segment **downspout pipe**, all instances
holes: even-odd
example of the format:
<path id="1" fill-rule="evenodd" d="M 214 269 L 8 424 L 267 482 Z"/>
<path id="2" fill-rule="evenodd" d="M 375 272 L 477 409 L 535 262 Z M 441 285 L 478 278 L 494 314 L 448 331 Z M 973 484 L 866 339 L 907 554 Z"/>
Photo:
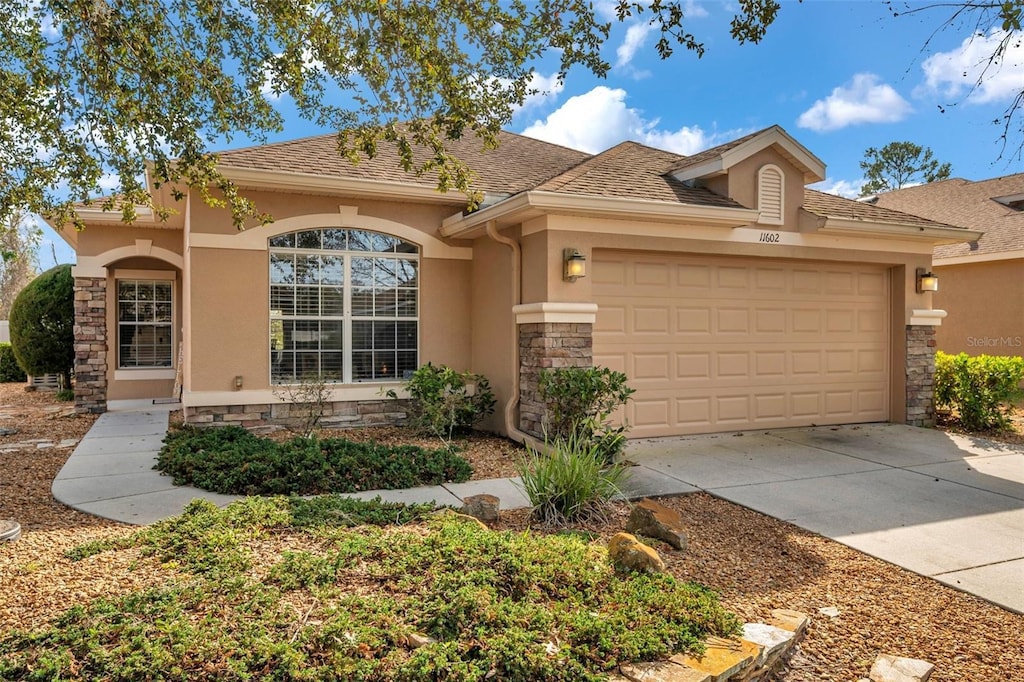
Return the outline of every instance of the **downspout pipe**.
<path id="1" fill-rule="evenodd" d="M 518 325 L 514 321 L 512 337 L 513 358 L 512 363 L 512 392 L 504 407 L 505 426 L 509 437 L 516 441 L 538 450 L 542 448 L 542 443 L 532 436 L 518 429 L 516 422 L 516 411 L 520 398 L 520 360 L 518 330 Z M 512 290 L 512 307 L 521 304 L 522 256 L 520 244 L 514 239 L 500 234 L 497 230 L 497 220 L 489 220 L 485 227 L 486 234 L 493 240 L 510 248 L 513 285 Z"/>

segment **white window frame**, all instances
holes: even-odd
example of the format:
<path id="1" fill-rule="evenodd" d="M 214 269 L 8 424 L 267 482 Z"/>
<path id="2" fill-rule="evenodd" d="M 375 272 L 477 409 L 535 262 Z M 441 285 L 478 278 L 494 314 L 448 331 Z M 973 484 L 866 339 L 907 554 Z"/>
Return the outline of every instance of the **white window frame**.
<path id="1" fill-rule="evenodd" d="M 114 380 L 153 380 L 174 379 L 176 375 L 176 354 L 178 341 L 175 333 L 177 313 L 176 273 L 171 271 L 153 270 L 115 270 L 113 274 L 113 315 L 116 332 L 115 344 L 116 362 L 114 373 Z M 170 282 L 171 290 L 171 321 L 167 325 L 170 338 L 170 365 L 123 366 L 121 362 L 121 326 L 128 326 L 132 323 L 121 323 L 120 318 L 120 306 L 119 283 L 123 281 L 148 282 Z"/>
<path id="2" fill-rule="evenodd" d="M 317 227 L 309 226 L 270 236 L 267 241 L 268 303 L 269 318 L 268 333 L 272 333 L 274 321 L 296 320 L 327 321 L 342 321 L 342 380 L 328 383 L 332 385 L 343 385 L 392 384 L 403 380 L 402 376 L 376 379 L 354 379 L 353 374 L 353 323 L 362 321 L 411 322 L 416 323 L 415 366 L 419 364 L 421 342 L 420 303 L 422 247 L 402 237 L 377 230 L 355 227 L 341 227 L 326 225 Z M 343 315 L 318 316 L 302 315 L 275 315 L 272 301 L 274 283 L 270 278 L 273 254 L 324 255 L 342 259 L 343 267 Z M 415 290 L 415 304 L 416 314 L 412 316 L 353 316 L 352 311 L 352 261 L 359 258 L 387 258 L 415 262 L 417 279 Z M 384 252 L 364 250 L 317 249 L 271 246 L 271 240 L 278 237 L 315 230 L 342 230 L 374 233 L 411 244 L 416 247 L 415 253 Z M 268 360 L 268 381 L 271 386 L 287 386 L 296 384 L 288 382 L 275 382 L 273 357 L 274 349 L 270 346 Z M 322 353 L 324 349 L 320 347 L 317 352 Z"/>

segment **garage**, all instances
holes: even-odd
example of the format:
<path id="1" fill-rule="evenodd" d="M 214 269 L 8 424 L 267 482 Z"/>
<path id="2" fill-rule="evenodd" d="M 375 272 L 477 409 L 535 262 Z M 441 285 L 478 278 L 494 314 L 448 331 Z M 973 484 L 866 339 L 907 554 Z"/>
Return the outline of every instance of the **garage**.
<path id="1" fill-rule="evenodd" d="M 625 372 L 636 391 L 625 412 L 632 438 L 798 426 L 888 421 L 890 400 L 890 275 L 883 266 L 861 264 L 594 250 L 592 290 L 598 308 L 593 337 L 594 364 Z"/>

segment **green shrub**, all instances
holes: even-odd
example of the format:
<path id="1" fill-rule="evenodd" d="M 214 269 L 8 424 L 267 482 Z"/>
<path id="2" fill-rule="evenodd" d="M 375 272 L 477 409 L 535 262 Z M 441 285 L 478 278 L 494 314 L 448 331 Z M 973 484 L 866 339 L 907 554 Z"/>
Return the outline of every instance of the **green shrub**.
<path id="1" fill-rule="evenodd" d="M 625 374 L 601 367 L 585 368 L 560 368 L 552 370 L 541 370 L 537 389 L 546 409 L 545 428 L 546 437 L 555 440 L 565 440 L 572 436 L 577 439 L 594 444 L 604 462 L 612 462 L 625 446 L 627 424 L 614 428 L 609 420 L 614 411 L 624 404 L 635 391 L 626 385 L 627 379 Z"/>
<path id="2" fill-rule="evenodd" d="M 663 660 L 676 653 L 701 654 L 708 638 L 739 635 L 741 625 L 710 589 L 666 575 L 618 574 L 610 563 L 604 543 L 570 535 L 484 530 L 446 514 L 411 528 L 295 528 L 289 513 L 293 501 L 283 498 L 246 498 L 221 509 L 206 501 L 191 502 L 182 514 L 98 546 L 73 552 L 78 557 L 115 550 L 124 561 L 158 561 L 173 571 L 159 586 L 78 602 L 57 620 L 35 624 L 29 632 L 0 632 L 0 680 L 18 680 L 364 680 L 390 682 L 494 680 L 544 682 L 598 682 L 625 662 Z M 416 633 L 433 639 L 413 650 L 408 641 Z"/>
<path id="3" fill-rule="evenodd" d="M 610 502 L 619 492 L 619 485 L 627 471 L 625 467 L 607 462 L 601 448 L 601 443 L 571 432 L 566 437 L 545 443 L 546 454 L 529 447 L 526 457 L 517 462 L 516 468 L 522 480 L 522 487 L 533 508 L 533 517 L 545 523 L 556 525 L 575 520 L 603 519 Z"/>
<path id="4" fill-rule="evenodd" d="M 11 342 L 19 366 L 32 376 L 39 376 L 51 373 L 58 374 L 61 380 L 60 388 L 69 388 L 74 360 L 74 310 L 73 306 L 74 288 L 70 265 L 59 265 L 38 276 L 19 293 L 12 305 L 10 315 L 10 330 Z"/>
<path id="5" fill-rule="evenodd" d="M 397 489 L 467 480 L 473 471 L 468 462 L 449 449 L 427 449 L 416 446 L 389 446 L 372 443 L 356 443 L 340 438 L 317 440 L 300 437 L 281 443 L 257 436 L 238 426 L 201 429 L 186 427 L 168 434 L 160 451 L 155 468 L 173 477 L 175 484 L 191 484 L 206 490 L 228 494 L 257 495 L 297 494 L 304 495 L 337 492 L 354 492 L 378 489 Z"/>
<path id="6" fill-rule="evenodd" d="M 959 414 L 960 425 L 967 430 L 976 431 L 1005 428 L 1009 425 L 1010 401 L 1019 394 L 1021 381 L 1024 376 L 1024 357 L 985 356 L 968 356 L 965 352 L 955 356 L 940 352 L 936 353 L 935 396 L 937 406 L 956 409 Z"/>
<path id="7" fill-rule="evenodd" d="M 27 376 L 25 372 L 18 364 L 11 343 L 0 343 L 0 383 L 23 383 L 27 381 Z"/>
<path id="8" fill-rule="evenodd" d="M 405 384 L 411 399 L 410 421 L 415 426 L 431 433 L 446 441 L 451 440 L 454 435 L 467 433 L 479 420 L 493 413 L 496 402 L 488 381 L 483 375 L 466 372 L 458 372 L 444 365 L 436 366 L 429 363 L 417 369 Z M 395 397 L 394 392 L 389 392 L 390 397 Z"/>

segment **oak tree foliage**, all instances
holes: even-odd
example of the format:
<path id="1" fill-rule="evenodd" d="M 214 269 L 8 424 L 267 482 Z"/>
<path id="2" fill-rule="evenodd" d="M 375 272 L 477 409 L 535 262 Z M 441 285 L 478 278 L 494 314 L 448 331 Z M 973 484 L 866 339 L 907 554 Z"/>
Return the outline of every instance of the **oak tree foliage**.
<path id="1" fill-rule="evenodd" d="M 380 0 L 6 0 L 0 4 L 0 172 L 0 216 L 16 208 L 41 213 L 57 223 L 82 225 L 73 211 L 73 201 L 122 211 L 125 220 L 135 220 L 137 205 L 148 206 L 164 219 L 170 209 L 152 205 L 144 176 L 155 186 L 195 187 L 209 204 L 229 207 L 237 226 L 266 218 L 217 169 L 217 157 L 208 151 L 241 136 L 260 142 L 283 128 L 282 95 L 302 118 L 338 132 L 338 152 L 356 161 L 361 154 L 373 156 L 379 144 L 396 145 L 406 172 L 435 175 L 439 189 L 472 193 L 472 172 L 450 154 L 445 141 L 473 134 L 490 147 L 515 110 L 531 92 L 532 64 L 544 54 L 560 55 L 560 78 L 574 65 L 604 76 L 610 67 L 599 52 L 610 31 L 587 0 L 442 0 L 397 2 Z M 639 16 L 655 23 L 661 30 L 658 52 L 666 58 L 677 44 L 701 54 L 704 46 L 684 29 L 683 3 L 659 0 L 636 2 L 618 1 L 618 17 Z M 741 0 L 732 31 L 738 40 L 757 43 L 779 8 L 775 0 Z"/>
<path id="2" fill-rule="evenodd" d="M 864 171 L 866 183 L 860 189 L 861 197 L 899 189 L 912 184 L 922 184 L 947 179 L 951 172 L 951 163 L 941 163 L 935 158 L 931 149 L 908 141 L 894 141 L 879 149 L 874 147 L 866 149 L 864 159 L 860 163 L 860 168 Z"/>
<path id="3" fill-rule="evenodd" d="M 41 213 L 56 224 L 83 227 L 73 208 L 76 202 L 122 212 L 125 221 L 135 220 L 137 205 L 150 207 L 160 219 L 172 209 L 153 204 L 146 185 L 195 189 L 208 204 L 230 208 L 236 226 L 269 220 L 218 170 L 215 150 L 240 138 L 261 143 L 283 129 L 285 109 L 338 134 L 338 152 L 355 162 L 386 144 L 396 148 L 405 171 L 435 178 L 439 189 L 464 192 L 474 202 L 472 171 L 451 154 L 448 141 L 472 135 L 491 147 L 517 107 L 535 92 L 533 67 L 543 55 L 558 57 L 560 79 L 573 67 L 604 76 L 611 67 L 600 53 L 611 28 L 588 0 L 6 0 L 0 4 L 0 174 L 0 220 L 15 209 Z M 689 31 L 684 0 L 615 0 L 616 19 L 650 21 L 659 35 L 655 51 L 665 59 L 678 47 L 702 56 L 705 45 Z M 777 0 L 739 0 L 729 31 L 739 43 L 759 43 L 781 9 Z M 965 12 L 999 16 L 1013 35 L 1019 35 L 1021 0 L 994 3 L 960 2 Z"/>

